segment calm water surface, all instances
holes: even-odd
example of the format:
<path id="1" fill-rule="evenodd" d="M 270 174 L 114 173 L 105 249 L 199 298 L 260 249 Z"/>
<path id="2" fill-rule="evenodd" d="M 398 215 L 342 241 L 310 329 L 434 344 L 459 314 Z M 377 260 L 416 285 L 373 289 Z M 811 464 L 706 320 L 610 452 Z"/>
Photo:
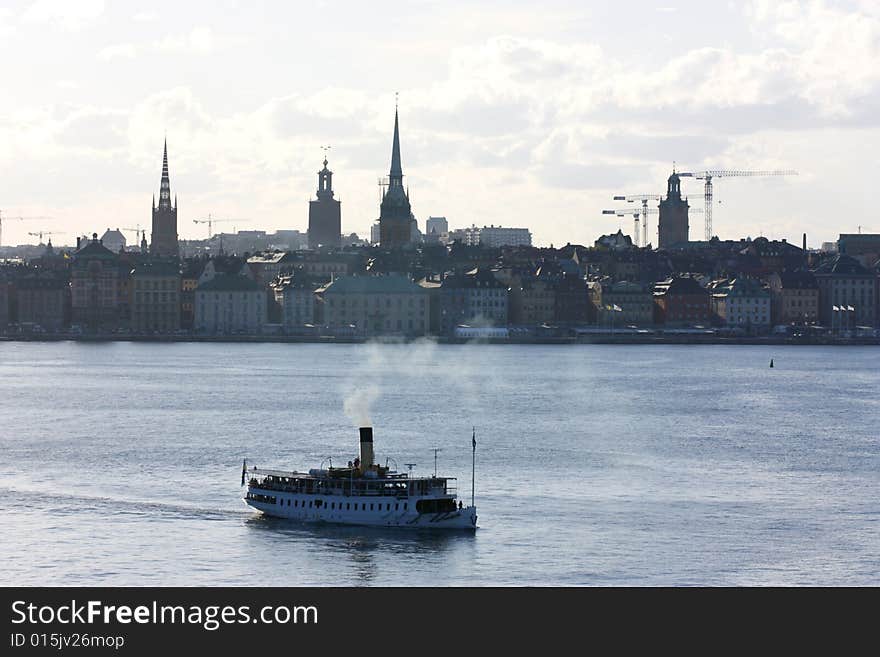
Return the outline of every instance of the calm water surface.
<path id="1" fill-rule="evenodd" d="M 304 345 L 0 343 L 0 585 L 607 585 L 880 584 L 880 348 L 705 346 Z M 367 412 L 374 425 L 378 459 L 417 464 L 416 473 L 433 472 L 433 447 L 439 447 L 440 473 L 458 477 L 461 496 L 470 498 L 471 427 L 477 425 L 477 499 L 481 528 L 475 535 L 306 525 L 260 517 L 241 502 L 240 469 L 243 456 L 258 465 L 308 469 L 331 455 L 343 462 L 357 454 L 357 424 Z"/>

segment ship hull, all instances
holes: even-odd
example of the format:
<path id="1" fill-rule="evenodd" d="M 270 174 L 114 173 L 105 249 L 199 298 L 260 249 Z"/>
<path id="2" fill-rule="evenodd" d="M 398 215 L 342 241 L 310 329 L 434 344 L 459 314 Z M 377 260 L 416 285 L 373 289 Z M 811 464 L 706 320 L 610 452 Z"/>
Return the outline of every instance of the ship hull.
<path id="1" fill-rule="evenodd" d="M 319 506 L 315 505 L 316 500 L 294 495 L 287 495 L 273 491 L 270 501 L 253 499 L 249 497 L 242 499 L 247 505 L 269 516 L 307 522 L 386 527 L 473 530 L 477 528 L 476 508 L 471 506 L 444 512 L 422 513 L 416 512 L 414 500 L 404 502 L 396 498 L 376 498 L 365 500 L 353 497 L 340 498 L 328 497 L 321 498 Z"/>

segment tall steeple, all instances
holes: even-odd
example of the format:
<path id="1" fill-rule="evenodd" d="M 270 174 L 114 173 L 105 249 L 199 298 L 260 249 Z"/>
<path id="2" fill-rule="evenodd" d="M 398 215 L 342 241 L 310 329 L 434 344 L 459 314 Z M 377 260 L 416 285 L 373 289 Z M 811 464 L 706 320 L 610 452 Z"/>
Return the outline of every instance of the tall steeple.
<path id="1" fill-rule="evenodd" d="M 167 148 L 167 137 L 164 146 L 162 171 L 160 185 L 160 189 L 159 208 L 167 209 L 171 209 L 170 187 L 170 183 Z"/>
<path id="2" fill-rule="evenodd" d="M 666 198 L 661 200 L 659 204 L 658 237 L 658 247 L 662 249 L 677 244 L 687 243 L 689 236 L 689 219 L 688 215 L 689 207 L 688 201 L 682 197 L 680 176 L 674 170 L 668 179 L 667 194 Z"/>
<path id="3" fill-rule="evenodd" d="M 150 255 L 165 257 L 177 257 L 179 253 L 177 226 L 177 201 L 176 196 L 173 205 L 171 199 L 167 144 L 166 137 L 163 149 L 163 157 L 158 206 L 153 196 L 152 225 Z"/>
<path id="4" fill-rule="evenodd" d="M 318 173 L 318 188 L 316 194 L 317 200 L 309 202 L 308 240 L 310 248 L 314 249 L 323 248 L 337 248 L 341 246 L 341 205 L 339 200 L 334 199 L 334 193 L 332 187 L 332 172 L 328 168 L 327 150 L 331 147 L 324 147 L 325 155 L 323 162 L 323 167 Z"/>
<path id="5" fill-rule="evenodd" d="M 396 106 L 395 114 L 393 140 L 389 181 L 390 186 L 402 186 L 402 179 L 403 175 L 401 162 L 400 147 L 399 130 L 398 111 Z"/>
<path id="6" fill-rule="evenodd" d="M 319 182 L 316 195 L 318 199 L 332 199 L 334 195 L 332 188 L 332 172 L 328 168 L 328 161 L 325 153 L 325 157 L 323 161 L 323 169 L 318 172 Z"/>
<path id="7" fill-rule="evenodd" d="M 391 165 L 387 187 L 381 199 L 379 223 L 380 231 L 380 243 L 383 247 L 390 248 L 403 246 L 411 243 L 414 230 L 415 219 L 412 214 L 408 192 L 403 185 L 403 175 L 401 162 L 398 109 L 395 104 L 395 113 L 391 160 Z"/>

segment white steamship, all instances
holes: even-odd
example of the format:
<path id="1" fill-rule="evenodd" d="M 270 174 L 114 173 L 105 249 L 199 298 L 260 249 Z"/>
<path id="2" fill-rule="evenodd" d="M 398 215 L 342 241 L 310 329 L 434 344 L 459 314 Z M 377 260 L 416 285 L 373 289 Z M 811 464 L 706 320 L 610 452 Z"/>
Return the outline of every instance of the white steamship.
<path id="1" fill-rule="evenodd" d="M 360 456 L 344 467 L 312 469 L 307 473 L 258 468 L 243 462 L 241 486 L 247 485 L 245 503 L 267 515 L 304 521 L 409 528 L 477 529 L 477 515 L 472 493 L 471 506 L 466 506 L 457 498 L 456 477 L 417 477 L 374 463 L 372 427 L 361 427 L 360 432 Z M 473 446 L 475 453 L 476 441 L 474 437 Z"/>

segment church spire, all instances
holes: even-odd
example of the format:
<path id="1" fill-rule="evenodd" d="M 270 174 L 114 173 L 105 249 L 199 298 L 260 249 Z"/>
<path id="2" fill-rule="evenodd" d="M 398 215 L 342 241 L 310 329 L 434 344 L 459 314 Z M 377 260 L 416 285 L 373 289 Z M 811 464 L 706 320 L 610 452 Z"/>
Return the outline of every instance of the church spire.
<path id="1" fill-rule="evenodd" d="M 160 184 L 159 208 L 171 208 L 169 168 L 168 165 L 167 142 L 167 137 L 164 146 L 162 172 Z"/>
<path id="2" fill-rule="evenodd" d="M 395 111 L 394 131 L 393 138 L 391 165 L 389 180 L 390 185 L 402 185 L 402 178 L 403 176 L 401 163 L 400 148 L 399 131 L 398 112 L 396 106 Z"/>

